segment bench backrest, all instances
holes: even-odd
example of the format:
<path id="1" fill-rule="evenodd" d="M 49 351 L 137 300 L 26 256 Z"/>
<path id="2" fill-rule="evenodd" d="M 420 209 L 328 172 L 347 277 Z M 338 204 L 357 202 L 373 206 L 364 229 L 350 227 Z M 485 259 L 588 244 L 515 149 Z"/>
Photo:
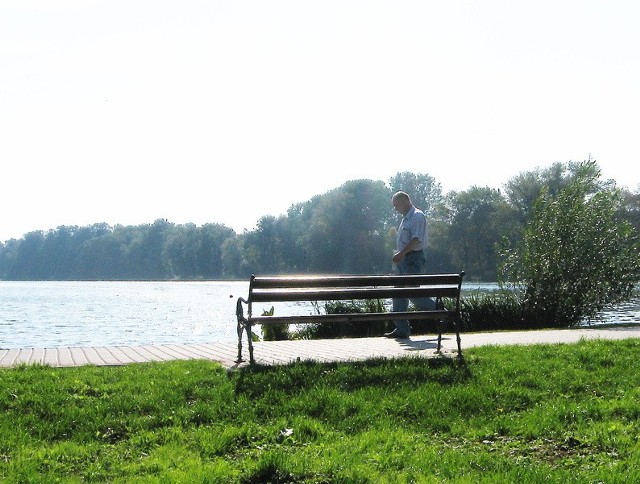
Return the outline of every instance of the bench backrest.
<path id="1" fill-rule="evenodd" d="M 399 297 L 412 297 L 455 298 L 458 311 L 460 293 L 464 272 L 457 274 L 396 275 L 377 275 L 311 276 L 252 276 L 250 280 L 249 295 L 249 312 L 253 302 L 330 301 L 335 300 L 380 299 Z"/>

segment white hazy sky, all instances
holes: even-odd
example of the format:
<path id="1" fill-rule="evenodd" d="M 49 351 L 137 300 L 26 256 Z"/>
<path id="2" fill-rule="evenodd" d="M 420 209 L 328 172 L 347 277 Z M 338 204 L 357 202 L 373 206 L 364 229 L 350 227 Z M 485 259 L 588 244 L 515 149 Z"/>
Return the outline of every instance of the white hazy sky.
<path id="1" fill-rule="evenodd" d="M 237 230 L 253 229 L 260 216 L 284 214 L 291 204 L 302 202 L 351 180 L 363 178 L 386 181 L 401 170 L 433 175 L 445 192 L 479 186 L 499 188 L 514 175 L 556 162 L 597 159 L 605 177 L 614 179 L 622 186 L 636 191 L 640 183 L 640 3 L 636 0 L 491 0 L 383 1 L 227 0 L 0 0 L 0 241 L 63 225 L 150 223 L 161 217 L 175 223 L 223 223 Z"/>

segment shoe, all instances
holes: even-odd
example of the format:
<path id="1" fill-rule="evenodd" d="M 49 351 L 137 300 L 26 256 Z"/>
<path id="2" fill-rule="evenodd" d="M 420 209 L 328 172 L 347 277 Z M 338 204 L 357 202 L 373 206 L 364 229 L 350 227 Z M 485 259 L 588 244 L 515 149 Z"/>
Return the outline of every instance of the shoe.
<path id="1" fill-rule="evenodd" d="M 384 334 L 385 337 L 390 338 L 399 338 L 404 339 L 409 338 L 410 335 L 399 332 L 397 330 L 393 330 L 393 331 Z"/>

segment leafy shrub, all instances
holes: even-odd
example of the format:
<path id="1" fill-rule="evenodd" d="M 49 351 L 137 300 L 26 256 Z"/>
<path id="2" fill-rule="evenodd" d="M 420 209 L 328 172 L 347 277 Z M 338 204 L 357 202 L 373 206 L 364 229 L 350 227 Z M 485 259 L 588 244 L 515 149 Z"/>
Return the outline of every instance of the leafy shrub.
<path id="1" fill-rule="evenodd" d="M 462 330 L 467 331 L 519 330 L 547 328 L 557 326 L 553 322 L 548 320 L 545 313 L 534 310 L 524 302 L 523 295 L 518 291 L 504 289 L 487 293 L 475 293 L 461 298 Z"/>
<path id="2" fill-rule="evenodd" d="M 500 267 L 501 279 L 523 290 L 523 311 L 536 317 L 548 325 L 572 326 L 585 319 L 592 318 L 603 308 L 631 299 L 635 285 L 640 281 L 640 246 L 637 234 L 629 223 L 618 217 L 622 200 L 619 191 L 612 189 L 595 189 L 600 172 L 592 162 L 584 162 L 576 174 L 576 178 L 554 197 L 545 191 L 535 203 L 530 222 L 525 229 L 522 242 L 514 248 L 507 248 L 502 252 L 503 261 Z"/>
<path id="3" fill-rule="evenodd" d="M 307 324 L 295 332 L 295 337 L 302 339 L 315 339 L 330 338 L 353 337 L 364 337 L 381 336 L 386 330 L 386 322 L 361 323 L 329 323 Z M 385 312 L 386 310 L 382 300 L 360 300 L 356 301 L 327 301 L 324 305 L 324 310 L 326 314 L 342 314 L 376 312 Z M 320 314 L 320 309 L 316 305 L 316 309 Z"/>
<path id="4" fill-rule="evenodd" d="M 276 341 L 285 340 L 289 339 L 289 324 L 285 323 L 280 323 L 282 324 L 261 325 L 261 329 L 264 341 Z M 273 316 L 274 312 L 274 308 L 273 306 L 268 310 L 263 311 L 262 316 Z"/>

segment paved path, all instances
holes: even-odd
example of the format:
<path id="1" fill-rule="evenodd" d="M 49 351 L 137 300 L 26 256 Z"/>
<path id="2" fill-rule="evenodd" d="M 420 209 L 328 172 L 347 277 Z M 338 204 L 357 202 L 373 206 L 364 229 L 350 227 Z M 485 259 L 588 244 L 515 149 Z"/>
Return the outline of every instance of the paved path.
<path id="1" fill-rule="evenodd" d="M 86 365 L 119 365 L 157 361 L 196 359 L 207 359 L 221 363 L 226 369 L 246 365 L 236 363 L 237 344 L 212 343 L 208 344 L 172 344 L 137 346 L 32 348 L 24 349 L 0 349 L 0 367 L 11 367 L 21 364 L 42 364 L 54 367 L 68 367 Z M 437 337 L 421 335 L 409 339 L 365 338 L 263 342 L 254 342 L 254 357 L 257 363 L 269 365 L 284 364 L 297 360 L 334 361 L 354 361 L 377 357 L 391 358 L 405 356 L 434 357 Z M 573 343 L 585 339 L 617 339 L 640 338 L 640 326 L 628 327 L 522 331 L 509 331 L 462 334 L 462 349 L 485 345 L 552 343 Z M 443 335 L 443 354 L 456 355 L 455 335 Z M 243 356 L 248 360 L 248 352 L 244 341 Z"/>

